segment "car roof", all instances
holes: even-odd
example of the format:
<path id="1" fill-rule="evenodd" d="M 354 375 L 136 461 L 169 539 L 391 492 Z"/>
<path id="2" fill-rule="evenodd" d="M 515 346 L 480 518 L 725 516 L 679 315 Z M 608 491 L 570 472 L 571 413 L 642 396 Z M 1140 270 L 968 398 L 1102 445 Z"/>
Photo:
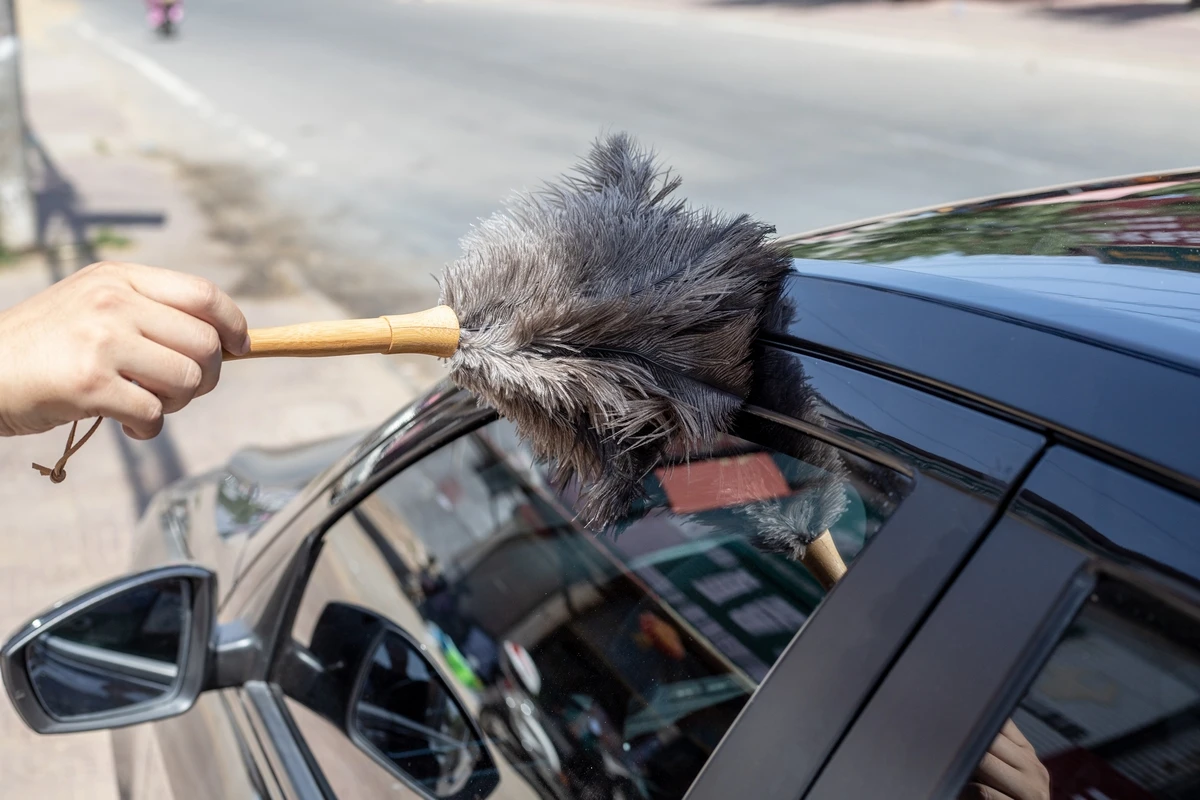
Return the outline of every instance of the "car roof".
<path id="1" fill-rule="evenodd" d="M 957 204 L 886 217 L 789 239 L 797 272 L 869 283 L 892 290 L 910 292 L 1021 320 L 1200 370 L 1200 170 L 1127 178 Z"/>
<path id="2" fill-rule="evenodd" d="M 1088 258 L 1023 256 L 951 256 L 908 259 L 886 267 L 802 259 L 793 260 L 794 270 L 799 274 L 855 282 L 923 297 L 1021 321 L 1174 364 L 1200 374 L 1200 274 L 1140 266 L 1094 263 Z"/>
<path id="3" fill-rule="evenodd" d="M 1194 411 L 1200 404 L 1200 170 L 1110 180 L 919 210 L 784 239 L 794 259 L 788 290 L 793 318 L 768 326 L 767 340 L 786 340 L 791 347 L 854 362 L 991 409 L 1149 471 L 1200 495 L 1200 448 L 1191 447 Z"/>

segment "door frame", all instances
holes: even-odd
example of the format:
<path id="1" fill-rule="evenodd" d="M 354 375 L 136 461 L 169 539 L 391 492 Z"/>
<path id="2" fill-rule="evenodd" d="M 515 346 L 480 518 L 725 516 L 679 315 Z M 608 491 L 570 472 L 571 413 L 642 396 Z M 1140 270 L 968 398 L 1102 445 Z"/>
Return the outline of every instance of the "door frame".
<path id="1" fill-rule="evenodd" d="M 795 796 L 813 800 L 884 796 L 898 800 L 952 800 L 986 752 L 998 730 L 1031 685 L 1100 578 L 1112 578 L 1200 619 L 1200 568 L 1183 575 L 1169 554 L 1172 530 L 1193 529 L 1200 518 L 1200 503 L 1060 444 L 1050 449 L 1023 483 L 1016 498 L 893 667 L 807 794 Z M 903 732 L 898 732 L 896 720 L 905 720 Z M 1178 553 L 1191 552 L 1180 540 Z"/>

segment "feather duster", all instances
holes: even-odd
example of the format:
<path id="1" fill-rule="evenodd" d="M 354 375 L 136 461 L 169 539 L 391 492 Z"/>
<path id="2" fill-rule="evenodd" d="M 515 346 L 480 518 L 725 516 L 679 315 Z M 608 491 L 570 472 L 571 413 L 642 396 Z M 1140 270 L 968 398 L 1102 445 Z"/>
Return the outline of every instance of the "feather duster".
<path id="1" fill-rule="evenodd" d="M 673 195 L 681 180 L 660 169 L 655 158 L 619 133 L 600 140 L 575 172 L 534 192 L 513 197 L 502 211 L 483 222 L 463 240 L 463 257 L 447 266 L 442 279 L 442 303 L 456 311 L 461 328 L 458 349 L 449 360 L 451 378 L 508 417 L 539 455 L 554 464 L 558 482 L 578 478 L 586 489 L 580 512 L 586 523 L 598 528 L 622 517 L 641 494 L 643 481 L 671 447 L 684 447 L 726 431 L 753 386 L 752 342 L 771 303 L 777 299 L 791 259 L 768 239 L 775 229 L 749 218 L 691 208 Z"/>

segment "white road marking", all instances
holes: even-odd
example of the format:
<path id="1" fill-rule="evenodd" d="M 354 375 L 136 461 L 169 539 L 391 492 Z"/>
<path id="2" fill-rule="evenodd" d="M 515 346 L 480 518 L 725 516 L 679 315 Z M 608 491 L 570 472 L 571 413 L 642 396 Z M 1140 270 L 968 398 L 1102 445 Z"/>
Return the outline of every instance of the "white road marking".
<path id="1" fill-rule="evenodd" d="M 212 104 L 199 92 L 151 59 L 131 49 L 100 33 L 87 22 L 78 21 L 73 25 L 81 37 L 93 43 L 112 57 L 131 67 L 171 96 L 183 106 L 196 110 L 213 110 Z"/>
<path id="2" fill-rule="evenodd" d="M 276 160 L 285 160 L 290 152 L 287 145 L 250 125 L 229 112 L 220 109 L 197 89 L 152 59 L 128 47 L 101 33 L 85 21 L 80 20 L 72 23 L 76 32 L 111 57 L 127 65 L 164 91 L 178 103 L 216 126 L 230 130 L 243 144 Z"/>

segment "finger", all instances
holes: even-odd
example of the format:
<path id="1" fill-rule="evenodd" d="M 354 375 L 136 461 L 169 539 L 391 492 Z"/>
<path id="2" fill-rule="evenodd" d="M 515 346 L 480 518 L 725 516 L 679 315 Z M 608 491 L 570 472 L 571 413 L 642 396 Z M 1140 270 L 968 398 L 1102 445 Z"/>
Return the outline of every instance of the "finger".
<path id="1" fill-rule="evenodd" d="M 153 300 L 170 306 L 205 321 L 215 328 L 225 349 L 236 355 L 241 355 L 248 351 L 247 325 L 244 315 L 230 297 L 213 283 L 200 277 L 141 265 L 125 265 L 130 283 L 137 292 Z"/>
<path id="2" fill-rule="evenodd" d="M 1006 764 L 1020 771 L 1032 761 L 1036 760 L 1036 756 L 1031 749 L 1027 749 L 1022 747 L 1010 738 L 1003 731 L 997 737 L 988 752 Z"/>
<path id="3" fill-rule="evenodd" d="M 156 302 L 139 294 L 134 296 L 135 316 L 140 333 L 148 339 L 188 358 L 201 368 L 201 381 L 193 396 L 201 396 L 208 393 L 216 386 L 219 379 L 222 360 L 222 345 L 216 329 L 208 323 L 170 306 Z"/>
<path id="4" fill-rule="evenodd" d="M 1027 781 L 1019 770 L 1005 763 L 989 752 L 984 757 L 977 768 L 974 776 L 977 782 L 988 788 L 999 792 L 1002 796 L 1017 797 L 1022 796 L 1022 790 Z"/>
<path id="5" fill-rule="evenodd" d="M 1022 748 L 1032 751 L 1034 750 L 1032 745 L 1016 725 L 1011 718 L 1005 722 L 1000 734 L 1006 737 Z"/>
<path id="6" fill-rule="evenodd" d="M 163 413 L 174 413 L 188 404 L 194 397 L 202 381 L 202 372 L 198 364 L 182 354 L 144 338 L 137 338 L 124 345 L 116 358 L 116 367 L 119 374 L 127 380 L 135 381 L 142 387 L 160 399 Z"/>
<path id="7" fill-rule="evenodd" d="M 104 416 L 115 420 L 121 424 L 126 434 L 137 439 L 151 439 L 161 431 L 163 423 L 163 413 L 161 400 L 149 391 L 127 380 L 114 379 L 96 394 L 91 411 L 91 416 Z"/>

